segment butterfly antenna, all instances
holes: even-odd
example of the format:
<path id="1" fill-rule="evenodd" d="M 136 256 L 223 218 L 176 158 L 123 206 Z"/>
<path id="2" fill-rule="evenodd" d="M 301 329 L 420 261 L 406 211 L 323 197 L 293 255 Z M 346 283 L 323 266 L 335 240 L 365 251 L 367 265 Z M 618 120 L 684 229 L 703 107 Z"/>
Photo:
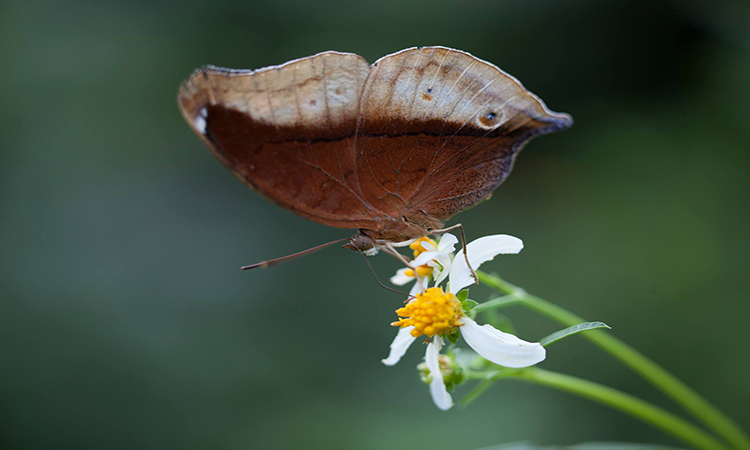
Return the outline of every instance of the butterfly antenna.
<path id="1" fill-rule="evenodd" d="M 342 238 L 313 247 L 296 253 L 281 257 L 266 261 L 262 261 L 258 263 L 241 267 L 241 270 L 249 270 L 260 267 L 261 268 L 266 268 L 278 265 L 307 255 L 316 252 L 325 248 L 348 240 L 348 238 Z"/>
<path id="2" fill-rule="evenodd" d="M 403 295 L 409 297 L 409 294 L 402 292 L 398 290 L 385 285 L 380 281 L 378 277 L 367 256 L 365 254 L 365 260 L 367 264 L 377 283 L 383 288 L 389 291 Z"/>

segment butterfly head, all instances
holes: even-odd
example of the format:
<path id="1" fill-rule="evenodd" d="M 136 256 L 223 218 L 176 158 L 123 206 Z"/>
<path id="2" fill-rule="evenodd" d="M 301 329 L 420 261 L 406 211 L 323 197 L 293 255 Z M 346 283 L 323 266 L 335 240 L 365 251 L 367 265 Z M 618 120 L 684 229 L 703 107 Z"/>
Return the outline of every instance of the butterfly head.
<path id="1" fill-rule="evenodd" d="M 378 250 L 373 239 L 369 237 L 362 234 L 358 234 L 351 237 L 347 243 L 342 246 L 345 248 L 347 248 L 357 252 L 365 254 L 367 256 L 372 256 L 377 254 Z"/>

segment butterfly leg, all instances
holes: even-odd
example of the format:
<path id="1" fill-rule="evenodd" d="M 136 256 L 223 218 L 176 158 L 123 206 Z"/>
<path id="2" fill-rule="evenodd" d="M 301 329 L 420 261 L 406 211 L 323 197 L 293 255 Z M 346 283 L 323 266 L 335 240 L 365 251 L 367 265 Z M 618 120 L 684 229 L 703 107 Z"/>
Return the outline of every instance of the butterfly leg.
<path id="1" fill-rule="evenodd" d="M 435 230 L 430 230 L 430 233 L 435 234 L 441 234 L 457 229 L 460 231 L 463 252 L 465 260 L 474 280 L 475 284 L 479 283 L 477 275 L 470 263 L 468 259 L 467 248 L 467 243 L 463 226 L 460 223 L 446 228 Z"/>
<path id="2" fill-rule="evenodd" d="M 383 245 L 382 250 L 383 248 L 384 252 L 399 259 L 406 267 L 410 267 L 409 265 L 410 261 L 402 254 L 396 250 L 392 243 L 385 241 L 380 245 Z"/>
<path id="3" fill-rule="evenodd" d="M 363 255 L 365 256 L 365 260 L 369 268 L 377 283 L 383 288 L 389 291 L 397 293 L 402 295 L 407 296 L 406 302 L 410 301 L 412 297 L 407 293 L 398 290 L 385 285 L 385 284 L 380 281 L 376 273 L 369 260 L 367 255 Z"/>
<path id="4" fill-rule="evenodd" d="M 391 255 L 395 257 L 400 261 L 407 267 L 411 267 L 410 264 L 411 261 L 405 256 L 396 250 L 397 245 L 386 241 L 383 241 L 381 244 L 384 252 Z M 420 290 L 423 291 L 427 289 L 430 283 L 425 283 L 422 278 L 423 277 L 416 276 L 416 282 L 420 286 Z"/>

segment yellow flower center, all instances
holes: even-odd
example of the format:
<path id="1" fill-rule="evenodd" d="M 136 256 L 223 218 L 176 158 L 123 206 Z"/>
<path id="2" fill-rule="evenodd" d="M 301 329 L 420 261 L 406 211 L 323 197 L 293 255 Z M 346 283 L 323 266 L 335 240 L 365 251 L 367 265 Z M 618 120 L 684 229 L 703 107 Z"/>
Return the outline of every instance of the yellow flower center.
<path id="1" fill-rule="evenodd" d="M 425 265 L 419 266 L 415 269 L 407 268 L 404 275 L 411 277 L 419 276 L 420 277 L 431 275 L 433 271 L 432 267 Z"/>
<path id="2" fill-rule="evenodd" d="M 450 334 L 458 326 L 462 311 L 460 303 L 454 294 L 444 291 L 439 287 L 434 287 L 416 295 L 415 299 L 395 312 L 402 318 L 390 325 L 404 328 L 412 325 L 414 328 L 411 332 L 411 336 L 418 337 L 425 335 L 429 337 Z"/>
<path id="3" fill-rule="evenodd" d="M 427 251 L 422 245 L 422 242 L 429 242 L 435 249 L 437 245 L 435 241 L 426 236 L 424 236 L 416 240 L 408 246 L 413 250 L 414 258 L 416 258 L 423 253 Z M 416 268 L 416 271 L 410 268 L 406 270 L 405 275 L 412 277 L 418 276 L 421 277 L 425 276 L 432 275 L 433 268 L 425 264 Z"/>

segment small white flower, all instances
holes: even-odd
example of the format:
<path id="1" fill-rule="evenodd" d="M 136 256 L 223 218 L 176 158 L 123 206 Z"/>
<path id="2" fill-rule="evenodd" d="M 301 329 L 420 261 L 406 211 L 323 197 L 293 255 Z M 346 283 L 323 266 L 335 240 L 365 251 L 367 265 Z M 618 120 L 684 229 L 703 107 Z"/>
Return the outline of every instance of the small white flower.
<path id="1" fill-rule="evenodd" d="M 436 284 L 442 282 L 448 275 L 455 245 L 458 241 L 456 237 L 450 234 L 444 234 L 437 244 L 431 239 L 424 237 L 413 241 L 409 245 L 414 251 L 414 259 L 409 263 L 409 267 L 400 269 L 390 280 L 394 285 L 402 286 L 412 281 L 416 281 L 410 292 L 410 296 L 429 287 L 429 279 L 434 279 Z"/>
<path id="2" fill-rule="evenodd" d="M 421 244 L 426 251 L 421 252 L 412 263 L 413 268 L 426 265 L 433 269 L 433 277 L 436 285 L 443 281 L 448 275 L 451 265 L 453 253 L 458 240 L 453 234 L 444 234 L 437 243 L 437 247 L 432 241 L 422 241 Z"/>
<path id="3" fill-rule="evenodd" d="M 450 335 L 458 328 L 469 346 L 481 356 L 496 364 L 513 368 L 527 367 L 538 363 L 545 359 L 546 351 L 540 344 L 524 341 L 511 334 L 500 331 L 489 325 L 480 326 L 473 320 L 466 316 L 455 294 L 474 282 L 465 258 L 463 252 L 455 257 L 449 267 L 449 288 L 447 292 L 437 286 L 416 294 L 415 298 L 396 312 L 402 318 L 392 324 L 401 328 L 390 347 L 389 356 L 381 362 L 391 367 L 397 363 L 417 337 L 426 336 L 432 339 L 427 347 L 425 362 L 431 376 L 430 389 L 433 400 L 438 408 L 445 410 L 452 406 L 452 401 L 444 383 L 439 368 L 438 356 L 443 344 L 442 336 Z M 483 263 L 502 253 L 517 253 L 524 247 L 520 239 L 506 235 L 493 235 L 478 239 L 467 245 L 468 260 L 472 268 L 477 268 Z"/>

